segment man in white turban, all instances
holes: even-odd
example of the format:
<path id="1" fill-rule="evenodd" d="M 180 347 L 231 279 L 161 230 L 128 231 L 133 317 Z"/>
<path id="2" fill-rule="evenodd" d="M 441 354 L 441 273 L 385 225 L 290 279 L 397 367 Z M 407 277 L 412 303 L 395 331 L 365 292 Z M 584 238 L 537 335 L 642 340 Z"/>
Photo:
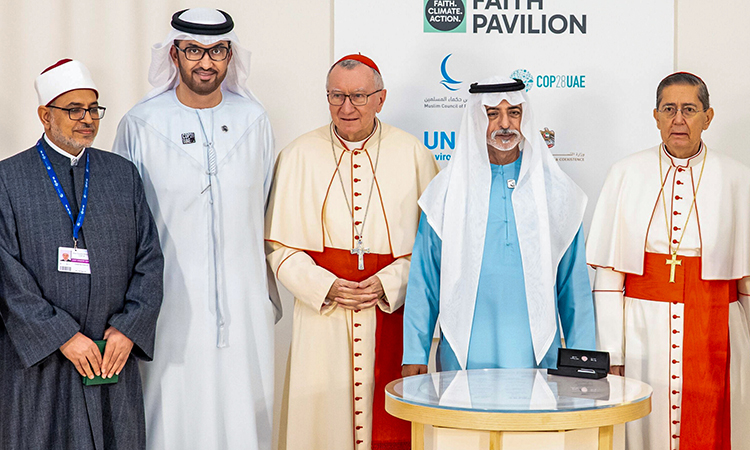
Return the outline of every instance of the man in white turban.
<path id="1" fill-rule="evenodd" d="M 36 449 L 85 450 L 145 449 L 144 409 L 138 360 L 151 360 L 154 354 L 154 335 L 162 297 L 163 262 L 156 226 L 148 208 L 141 179 L 134 165 L 116 154 L 91 148 L 106 109 L 99 104 L 99 94 L 87 68 L 79 61 L 63 59 L 40 74 L 35 83 L 39 101 L 38 115 L 45 131 L 35 146 L 0 163 L 0 366 L 0 448 L 9 450 Z"/>
<path id="2" fill-rule="evenodd" d="M 448 167 L 436 176 L 418 202 L 423 211 L 413 252 L 405 305 L 403 376 L 425 373 L 436 320 L 439 316 L 441 334 L 437 357 L 437 370 L 492 368 L 548 368 L 556 366 L 557 350 L 561 345 L 560 327 L 569 348 L 595 349 L 593 304 L 585 258 L 582 222 L 586 201 L 584 193 L 558 166 L 533 123 L 533 115 L 521 81 L 496 77 L 472 85 L 455 152 Z"/>
<path id="3" fill-rule="evenodd" d="M 160 360 L 144 366 L 145 396 L 149 449 L 269 449 L 272 441 L 274 370 L 274 320 L 280 318 L 280 305 L 268 300 L 275 287 L 267 277 L 263 240 L 264 212 L 272 177 L 275 155 L 271 126 L 265 110 L 245 86 L 248 77 L 250 53 L 240 46 L 229 14 L 213 9 L 195 8 L 174 13 L 171 24 L 173 29 L 163 43 L 153 46 L 149 80 L 155 88 L 125 115 L 119 126 L 113 150 L 133 161 L 143 176 L 148 202 L 153 210 L 165 255 L 165 306 L 157 326 L 156 350 Z"/>

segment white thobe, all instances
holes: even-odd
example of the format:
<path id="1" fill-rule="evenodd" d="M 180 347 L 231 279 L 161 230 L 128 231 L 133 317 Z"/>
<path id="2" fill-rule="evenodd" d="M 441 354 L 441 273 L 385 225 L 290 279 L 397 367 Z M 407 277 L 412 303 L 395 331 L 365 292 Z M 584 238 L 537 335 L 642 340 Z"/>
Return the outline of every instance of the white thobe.
<path id="1" fill-rule="evenodd" d="M 726 239 L 742 253 L 750 243 L 738 237 L 746 231 L 732 231 L 737 225 L 748 227 L 747 222 L 742 220 L 750 205 L 736 200 L 746 199 L 749 191 L 747 180 L 738 176 L 750 172 L 742 165 L 704 147 L 698 154 L 688 159 L 674 158 L 659 147 L 640 152 L 616 164 L 609 174 L 598 203 L 588 242 L 588 262 L 596 268 L 594 290 L 597 324 L 597 341 L 601 349 L 610 352 L 612 365 L 625 365 L 625 376 L 641 380 L 653 386 L 652 411 L 646 418 L 627 424 L 626 441 L 628 450 L 662 450 L 679 448 L 682 398 L 682 347 L 684 332 L 684 303 L 645 300 L 624 296 L 623 289 L 626 273 L 640 275 L 643 270 L 633 270 L 632 258 L 626 261 L 618 247 L 632 248 L 650 253 L 668 254 L 678 247 L 677 255 L 702 257 L 714 248 L 716 235 Z M 708 267 L 703 259 L 703 279 L 738 279 L 739 301 L 729 304 L 730 382 L 733 450 L 750 448 L 750 434 L 746 425 L 750 419 L 750 337 L 746 313 L 750 283 L 745 267 L 727 264 L 720 268 Z M 659 197 L 660 179 L 664 181 L 663 195 Z M 701 175 L 704 158 L 708 158 L 702 180 Z M 727 185 L 735 187 L 736 192 L 727 192 Z M 624 196 L 628 189 L 639 192 Z M 659 174 L 659 157 L 662 164 L 662 175 Z M 718 276 L 706 276 L 707 272 Z"/>
<path id="2" fill-rule="evenodd" d="M 271 448 L 274 375 L 274 319 L 277 308 L 270 302 L 263 242 L 264 212 L 274 165 L 274 145 L 270 122 L 260 103 L 223 90 L 221 104 L 209 109 L 192 109 L 179 102 L 173 89 L 137 105 L 125 115 L 119 126 L 113 150 L 134 162 L 143 177 L 146 195 L 155 219 L 165 257 L 165 297 L 158 322 L 154 362 L 143 365 L 144 390 L 148 449 L 267 449 Z"/>

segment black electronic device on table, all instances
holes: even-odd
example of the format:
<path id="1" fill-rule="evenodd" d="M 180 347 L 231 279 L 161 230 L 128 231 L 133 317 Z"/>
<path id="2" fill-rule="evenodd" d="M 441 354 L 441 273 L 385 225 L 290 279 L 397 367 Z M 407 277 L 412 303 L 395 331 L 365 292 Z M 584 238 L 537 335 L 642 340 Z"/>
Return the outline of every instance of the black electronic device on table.
<path id="1" fill-rule="evenodd" d="M 610 368 L 610 360 L 608 352 L 604 352 L 564 348 L 558 348 L 558 356 L 557 369 L 548 369 L 547 374 L 583 378 L 598 379 L 606 377 Z"/>

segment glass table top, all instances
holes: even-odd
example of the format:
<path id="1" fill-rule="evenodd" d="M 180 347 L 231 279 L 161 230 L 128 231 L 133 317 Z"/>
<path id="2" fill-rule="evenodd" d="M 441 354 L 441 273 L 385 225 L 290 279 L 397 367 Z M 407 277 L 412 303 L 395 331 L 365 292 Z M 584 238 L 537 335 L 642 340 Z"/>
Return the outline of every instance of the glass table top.
<path id="1" fill-rule="evenodd" d="M 569 412 L 608 408 L 643 401 L 652 395 L 651 386 L 636 380 L 612 375 L 598 380 L 548 375 L 545 369 L 482 369 L 478 370 L 438 372 L 398 379 L 387 394 L 397 400 L 420 406 L 454 410 L 512 413 Z"/>

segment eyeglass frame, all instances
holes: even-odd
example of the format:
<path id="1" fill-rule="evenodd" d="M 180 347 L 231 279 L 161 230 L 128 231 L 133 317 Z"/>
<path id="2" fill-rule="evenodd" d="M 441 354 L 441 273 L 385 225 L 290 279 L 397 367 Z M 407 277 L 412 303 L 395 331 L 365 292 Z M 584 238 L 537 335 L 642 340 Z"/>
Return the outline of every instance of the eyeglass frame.
<path id="1" fill-rule="evenodd" d="M 87 112 L 88 112 L 92 120 L 101 120 L 104 116 L 106 111 L 106 107 L 101 106 L 97 106 L 89 108 L 75 107 L 77 108 L 64 108 L 52 105 L 47 105 L 48 108 L 52 108 L 62 110 L 68 112 L 69 119 L 75 121 L 80 121 L 84 120 Z M 72 110 L 84 110 L 83 115 L 78 119 L 72 118 Z M 92 109 L 97 109 L 100 113 L 98 118 L 93 117 Z"/>
<path id="2" fill-rule="evenodd" d="M 332 106 L 343 106 L 347 99 L 348 98 L 352 106 L 366 106 L 369 100 L 369 97 L 375 94 L 384 90 L 385 89 L 379 89 L 369 94 L 364 94 L 366 99 L 364 104 L 358 105 L 353 102 L 351 98 L 352 95 L 360 95 L 360 93 L 349 94 L 345 94 L 341 93 L 336 95 L 343 95 L 344 99 L 341 104 L 335 104 L 331 103 L 330 95 L 333 93 L 329 92 L 328 91 L 326 95 L 328 103 Z"/>
<path id="3" fill-rule="evenodd" d="M 657 112 L 664 115 L 669 119 L 674 119 L 679 111 L 682 114 L 683 118 L 688 119 L 693 117 L 700 112 L 704 112 L 708 111 L 708 108 L 702 110 L 694 106 L 688 105 L 682 108 L 678 108 L 669 105 L 665 105 L 664 107 L 671 108 L 675 108 L 674 114 L 672 115 L 662 109 L 657 109 Z M 695 108 L 694 113 L 689 113 L 687 116 L 684 111 L 682 111 L 686 108 Z"/>
<path id="4" fill-rule="evenodd" d="M 175 40 L 172 45 L 179 51 L 183 52 L 186 60 L 193 62 L 201 61 L 205 57 L 207 53 L 210 60 L 216 62 L 226 61 L 231 53 L 231 41 L 227 41 L 227 45 L 221 44 L 216 45 L 208 48 L 204 48 L 196 45 L 190 45 L 184 49 L 180 48 L 178 44 L 182 40 Z M 209 51 L 219 47 L 223 47 L 227 49 L 227 53 L 225 57 L 221 59 L 214 59 Z M 203 52 L 199 58 L 195 60 L 188 58 L 186 51 L 189 49 L 201 49 Z"/>

